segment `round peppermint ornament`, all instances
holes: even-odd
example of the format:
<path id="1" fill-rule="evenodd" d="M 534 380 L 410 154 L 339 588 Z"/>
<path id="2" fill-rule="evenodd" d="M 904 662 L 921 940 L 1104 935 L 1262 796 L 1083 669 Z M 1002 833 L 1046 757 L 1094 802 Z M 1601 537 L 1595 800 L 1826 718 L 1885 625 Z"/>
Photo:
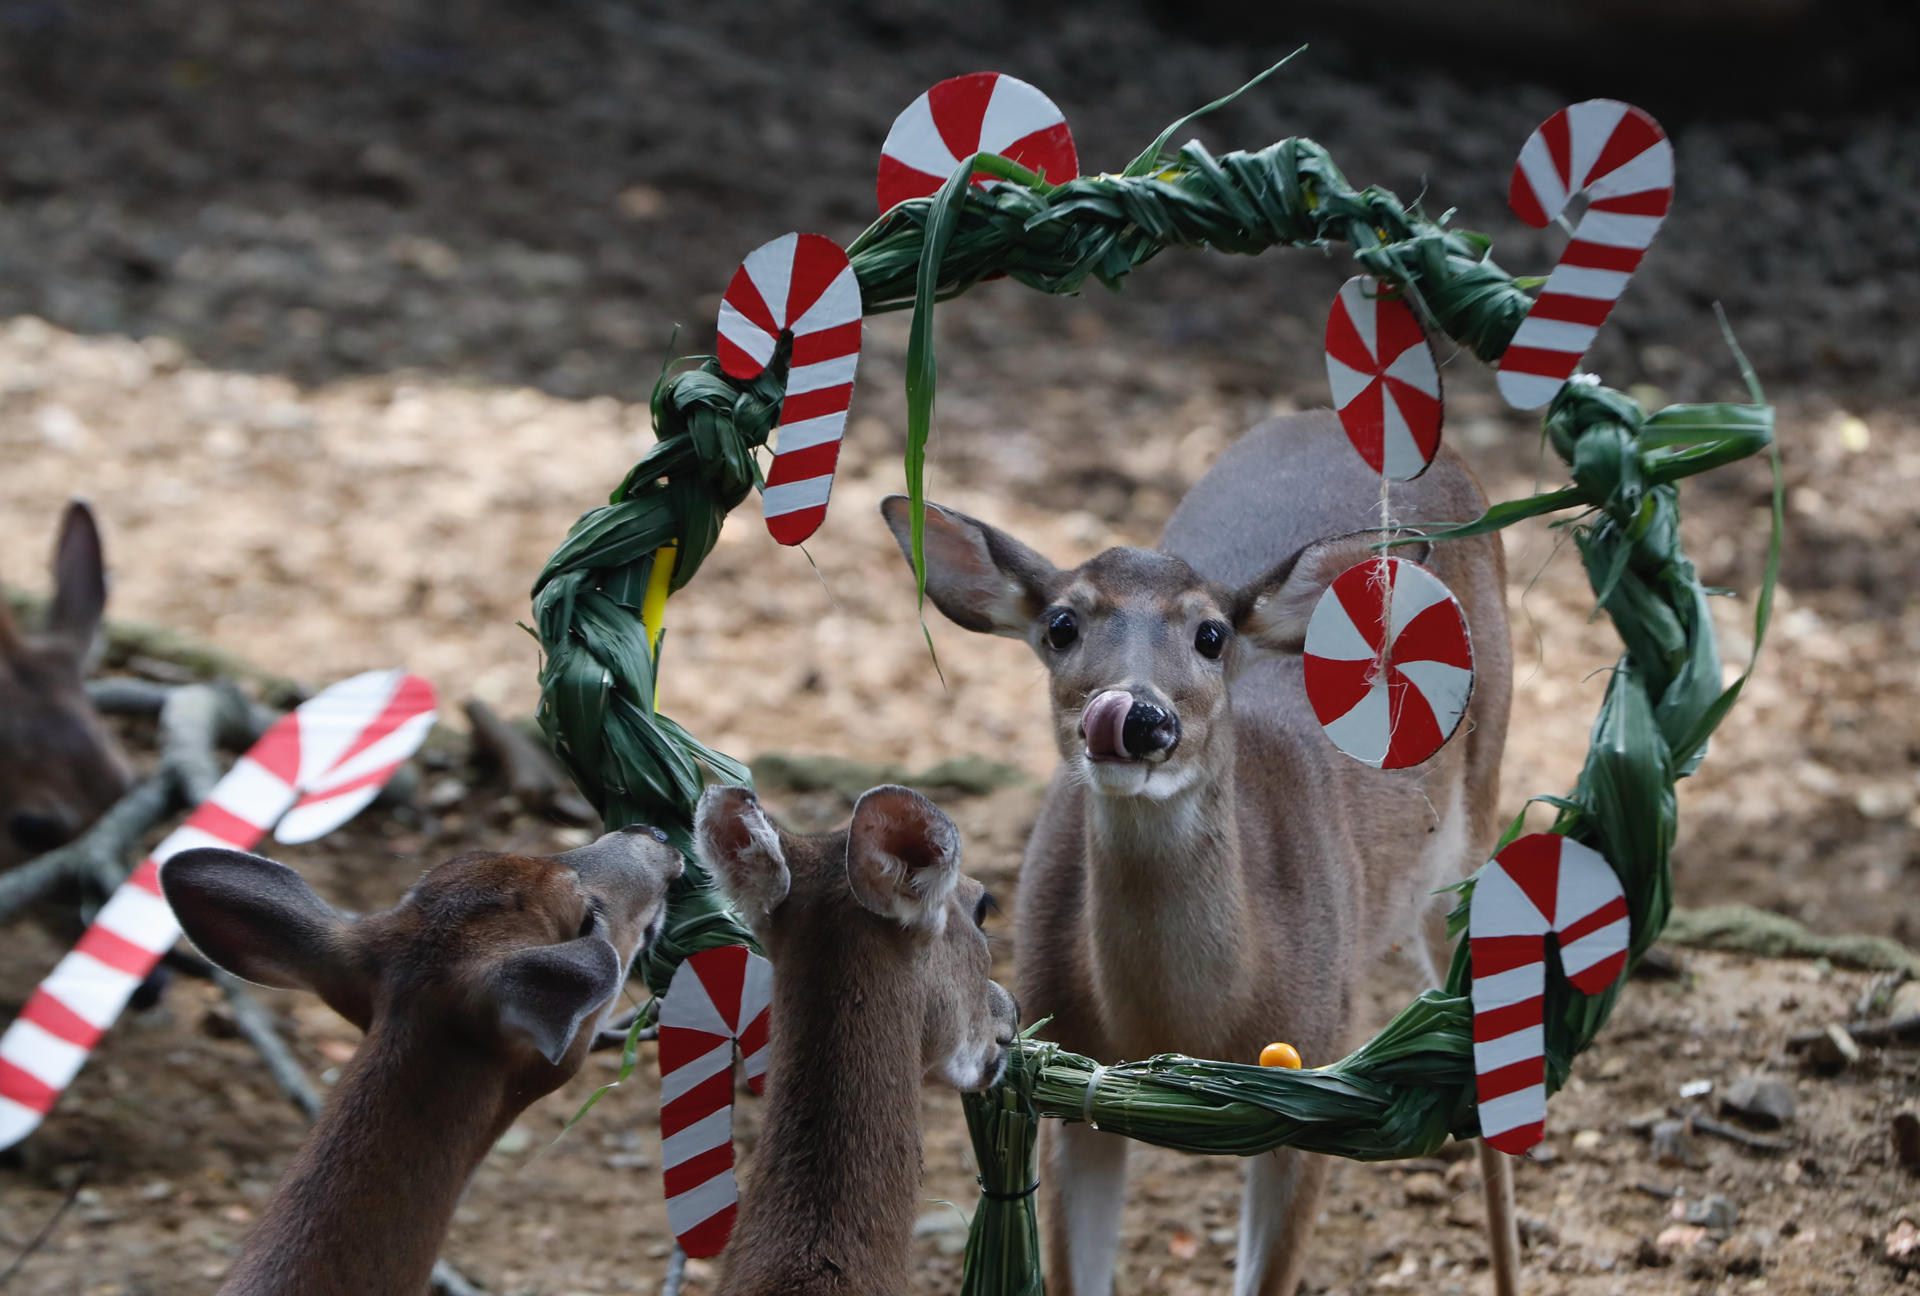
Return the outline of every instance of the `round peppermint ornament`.
<path id="1" fill-rule="evenodd" d="M 1431 571 L 1407 559 L 1381 556 L 1358 564 L 1339 575 L 1322 595 L 1309 622 L 1305 645 L 1304 674 L 1308 699 L 1327 737 L 1343 752 L 1375 768 L 1396 769 L 1420 764 L 1437 752 L 1457 730 L 1465 714 L 1473 684 L 1472 648 L 1464 613 L 1454 596 Z"/>

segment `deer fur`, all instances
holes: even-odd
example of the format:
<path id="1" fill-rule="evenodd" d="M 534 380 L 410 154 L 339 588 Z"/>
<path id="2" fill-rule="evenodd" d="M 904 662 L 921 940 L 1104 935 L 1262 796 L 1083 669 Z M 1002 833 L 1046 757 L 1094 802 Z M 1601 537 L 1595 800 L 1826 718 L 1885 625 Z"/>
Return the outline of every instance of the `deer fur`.
<path id="1" fill-rule="evenodd" d="M 702 797 L 695 822 L 698 853 L 749 924 L 775 967 L 765 1118 L 718 1290 L 725 1296 L 889 1296 L 904 1291 L 921 1171 L 920 1086 L 932 1079 L 965 1091 L 989 1088 L 1003 1073 L 1019 1015 L 1011 995 L 989 978 L 990 954 L 981 924 L 989 903 L 981 884 L 960 874 L 960 835 L 946 815 L 919 794 L 900 787 L 877 787 L 859 798 L 849 828 L 819 836 L 792 835 L 771 822 L 747 789 L 715 786 Z"/>
<path id="2" fill-rule="evenodd" d="M 76 500 L 67 506 L 57 537 L 52 564 L 55 590 L 42 632 L 26 634 L 0 601 L 0 870 L 8 869 L 75 838 L 124 793 L 130 781 L 126 762 L 89 701 L 84 686 L 107 596 L 102 544 L 92 512 L 85 503 Z"/>
<path id="3" fill-rule="evenodd" d="M 1434 983 L 1444 936 L 1432 893 L 1479 864 L 1495 838 L 1499 767 L 1508 719 L 1511 672 L 1501 543 L 1495 536 L 1395 550 L 1428 564 L 1465 608 L 1477 662 L 1471 707 L 1457 737 L 1422 767 L 1382 773 L 1341 753 L 1325 738 L 1305 697 L 1300 656 L 1307 620 L 1329 581 L 1375 553 L 1382 483 L 1351 448 L 1330 411 L 1273 419 L 1236 442 L 1181 502 L 1155 550 L 1117 548 L 1063 571 L 1015 539 L 967 516 L 929 506 L 925 534 L 929 597 L 957 625 L 1027 641 L 1047 667 L 1058 766 L 1027 848 L 1015 914 L 1021 1002 L 1066 1048 L 1111 1062 L 1167 1051 L 1252 1062 L 1267 1042 L 1289 1041 L 1312 1066 L 1336 1060 L 1350 1045 L 1364 973 L 1394 945 L 1404 941 Z M 1125 1141 L 1072 1123 L 1047 1131 L 1042 1196 L 1050 1293 L 1103 1296 L 1111 1289 L 1124 1181 Z M 1234 1290 L 1283 1296 L 1297 1285 L 1328 1168 L 1326 1160 L 1286 1150 L 1249 1159 Z M 1470 520 L 1486 501 L 1466 464 L 1446 449 L 1420 479 L 1390 487 L 1393 523 L 1402 526 Z M 1500 1290 L 1511 1290 L 1511 1220 L 1500 1214 L 1506 1162 L 1486 1156 Z M 904 553 L 908 545 L 906 500 L 894 496 L 881 507 Z"/>
<path id="4" fill-rule="evenodd" d="M 628 828 L 560 856 L 468 854 L 436 866 L 391 910 L 353 921 L 328 906 L 293 871 L 263 858 L 226 849 L 193 849 L 173 856 L 160 869 L 163 891 L 193 943 L 216 965 L 264 985 L 312 990 L 366 1033 L 310 1135 L 276 1188 L 221 1289 L 222 1296 L 417 1296 L 425 1291 L 459 1197 L 483 1157 L 521 1112 L 577 1073 L 636 956 L 658 934 L 667 885 L 682 872 L 682 858 L 655 829 Z"/>

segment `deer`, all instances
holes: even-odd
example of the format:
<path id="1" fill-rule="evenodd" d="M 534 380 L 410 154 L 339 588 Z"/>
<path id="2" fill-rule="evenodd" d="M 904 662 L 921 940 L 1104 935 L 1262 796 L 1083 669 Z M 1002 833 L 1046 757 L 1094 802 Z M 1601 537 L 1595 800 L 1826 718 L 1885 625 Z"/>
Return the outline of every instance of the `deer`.
<path id="1" fill-rule="evenodd" d="M 960 835 L 950 819 L 921 794 L 896 785 L 873 788 L 858 798 L 848 828 L 814 837 L 790 833 L 773 822 L 747 788 L 715 785 L 705 792 L 696 809 L 695 849 L 775 967 L 764 1122 L 717 1290 L 725 1296 L 892 1296 L 906 1290 L 915 1198 L 922 1171 L 921 1082 L 936 1081 L 966 1092 L 988 1089 L 1004 1076 L 1019 1016 L 1013 996 L 990 978 L 990 953 L 983 925 L 992 901 L 980 883 L 960 873 Z"/>
<path id="2" fill-rule="evenodd" d="M 635 959 L 662 929 L 666 888 L 683 871 L 684 859 L 660 829 L 631 826 L 557 856 L 467 853 L 433 867 L 389 910 L 354 920 L 323 901 L 294 870 L 259 856 L 222 848 L 195 848 L 175 854 L 161 865 L 161 888 L 186 934 L 205 957 L 238 977 L 267 986 L 311 991 L 365 1033 L 310 1133 L 277 1185 L 221 1287 L 221 1296 L 413 1296 L 425 1292 L 459 1198 L 484 1156 L 522 1111 L 578 1073 Z"/>
<path id="3" fill-rule="evenodd" d="M 1349 567 L 1378 556 L 1383 482 L 1352 449 L 1331 410 L 1270 419 L 1237 440 L 1181 499 L 1154 549 L 1116 547 L 1063 570 L 1008 534 L 960 513 L 929 504 L 924 518 L 925 593 L 946 617 L 966 630 L 1024 640 L 1046 668 L 1057 765 L 1028 843 L 1016 896 L 1016 987 L 1023 1005 L 1059 1045 L 1105 1062 L 1168 1052 L 1252 1062 L 1267 1042 L 1290 1041 L 1305 1059 L 1335 1060 L 1349 1045 L 1364 974 L 1402 940 L 1428 985 L 1439 984 L 1446 931 L 1434 893 L 1482 862 L 1492 842 L 1512 682 L 1503 550 L 1497 536 L 1399 546 L 1392 552 L 1427 564 L 1462 603 L 1475 653 L 1475 688 L 1460 732 L 1418 768 L 1383 772 L 1344 755 L 1323 735 L 1304 691 L 1302 653 L 1308 621 L 1327 584 Z M 1112 1289 L 1125 1181 L 1126 1141 L 1085 1124 L 1048 1122 L 1042 1150 L 1046 1269 L 1053 1296 L 1104 1296 Z M 1239 1296 L 1286 1296 L 1296 1290 L 1331 1162 L 1285 1148 L 1247 1160 L 1233 1283 Z M 1422 477 L 1390 487 L 1391 527 L 1398 531 L 1477 517 L 1486 498 L 1463 460 L 1444 449 Z M 1480 1145 L 1497 1291 L 1508 1296 L 1518 1284 L 1509 1163 Z M 909 501 L 892 495 L 880 507 L 903 553 L 910 556 Z"/>
<path id="4" fill-rule="evenodd" d="M 107 598 L 103 548 L 98 525 L 87 503 L 69 502 L 58 530 L 52 563 L 55 590 L 41 631 L 26 633 L 0 600 L 0 872 L 71 841 L 125 793 L 131 779 L 126 761 L 87 697 L 85 686 Z"/>

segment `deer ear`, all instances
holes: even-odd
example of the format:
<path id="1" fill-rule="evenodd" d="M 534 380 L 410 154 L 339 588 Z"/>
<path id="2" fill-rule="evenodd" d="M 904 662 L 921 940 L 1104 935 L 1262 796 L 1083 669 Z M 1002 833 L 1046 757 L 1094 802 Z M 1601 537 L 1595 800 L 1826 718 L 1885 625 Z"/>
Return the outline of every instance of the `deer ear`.
<path id="1" fill-rule="evenodd" d="M 902 926 L 937 933 L 944 925 L 948 902 L 958 883 L 961 846 L 958 830 L 949 818 L 923 795 L 900 786 L 882 786 L 864 793 L 856 805 L 848 835 L 847 876 L 857 902 L 872 912 L 897 920 Z"/>
<path id="2" fill-rule="evenodd" d="M 160 869 L 161 888 L 187 936 L 208 959 L 235 976 L 270 987 L 315 990 L 344 1015 L 364 1025 L 364 1019 L 337 1001 L 356 980 L 345 939 L 349 921 L 314 893 L 296 872 L 277 862 L 237 850 L 197 847 L 169 857 Z"/>
<path id="3" fill-rule="evenodd" d="M 624 967 L 614 946 L 602 936 L 592 935 L 559 944 L 524 950 L 506 958 L 489 974 L 484 991 L 495 1014 L 503 1037 L 529 1042 L 550 1064 L 561 1065 L 580 1030 L 582 1022 L 605 1006 L 622 984 Z"/>
<path id="4" fill-rule="evenodd" d="M 1046 589 L 1056 570 L 1046 559 L 1004 532 L 965 515 L 930 503 L 926 504 L 923 544 L 927 573 L 927 592 L 941 612 L 956 624 L 968 630 L 1024 639 L 1046 602 Z M 880 509 L 910 567 L 912 563 L 910 500 L 896 494 L 883 500 Z"/>
<path id="5" fill-rule="evenodd" d="M 75 657 L 84 660 L 90 657 L 103 615 L 107 594 L 102 540 L 92 511 L 84 501 L 74 500 L 67 506 L 57 540 L 53 562 L 55 594 L 47 616 L 47 630 L 70 645 Z"/>
<path id="6" fill-rule="evenodd" d="M 791 879 L 779 835 L 749 788 L 715 785 L 705 790 L 695 812 L 695 850 L 721 889 L 754 926 L 772 914 L 786 900 Z"/>
<path id="7" fill-rule="evenodd" d="M 1262 653 L 1295 654 L 1303 650 L 1309 621 L 1323 593 L 1334 579 L 1353 566 L 1379 556 L 1380 531 L 1365 531 L 1311 542 L 1240 592 L 1235 601 L 1234 624 L 1240 639 Z M 1418 562 L 1425 559 L 1431 548 L 1425 542 L 1396 547 L 1391 554 Z"/>

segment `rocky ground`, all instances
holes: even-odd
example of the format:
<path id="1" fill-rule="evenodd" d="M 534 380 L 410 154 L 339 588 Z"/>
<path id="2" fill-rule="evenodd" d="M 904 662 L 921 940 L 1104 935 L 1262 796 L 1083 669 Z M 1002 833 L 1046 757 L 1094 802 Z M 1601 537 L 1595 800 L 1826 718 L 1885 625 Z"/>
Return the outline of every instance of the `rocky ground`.
<path id="1" fill-rule="evenodd" d="M 1088 168 L 1117 167 L 1172 117 L 1236 84 L 1291 46 L 1189 39 L 1126 9 L 911 7 L 509 5 L 233 3 L 152 2 L 102 11 L 42 3 L 8 7 L 0 109 L 0 572 L 31 587 L 63 499 L 88 494 L 108 529 L 116 615 L 176 626 L 278 672 L 311 680 L 398 661 L 510 713 L 532 708 L 535 649 L 520 629 L 528 583 L 574 517 L 602 497 L 649 442 L 646 394 L 668 355 L 707 347 L 720 288 L 744 251 L 791 227 L 849 239 L 870 219 L 873 158 L 891 115 L 939 76 L 994 65 L 1036 81 L 1063 105 Z M 1780 409 L 1789 514 L 1780 598 L 1763 668 L 1682 797 L 1676 884 L 1683 904 L 1742 899 L 1831 930 L 1920 938 L 1911 884 L 1920 851 L 1920 420 L 1909 382 L 1920 363 L 1920 140 L 1903 105 L 1729 116 L 1682 96 L 1642 99 L 1673 131 L 1681 169 L 1675 213 L 1590 360 L 1650 402 L 1740 395 L 1709 307 L 1720 300 Z M 1876 1052 L 1835 1078 L 1804 1070 L 1783 1041 L 1851 1014 L 1862 973 L 1693 953 L 1680 980 L 1638 983 L 1554 1110 L 1550 1155 L 1521 1167 L 1531 1272 L 1540 1291 L 1869 1290 L 1904 1278 L 1882 1255 L 1920 1189 L 1892 1160 L 1886 1123 L 1914 1086 L 1910 1053 Z M 1326 403 L 1317 336 L 1346 259 L 1300 252 L 1249 259 L 1171 253 L 1112 295 L 1050 301 L 1003 282 L 943 308 L 933 497 L 997 521 L 1062 562 L 1154 536 L 1186 485 L 1265 412 Z M 1020 646 L 932 626 L 946 687 L 926 660 L 906 575 L 873 509 L 898 484 L 905 319 L 872 321 L 832 515 L 804 556 L 771 545 L 749 503 L 672 613 L 662 708 L 726 751 L 828 753 L 916 765 L 973 752 L 1042 778 L 1050 763 L 1039 674 Z M 23 1246 L 84 1173 L 76 1208 L 13 1280 L 21 1292 L 181 1293 L 211 1288 L 300 1129 L 199 985 L 121 1026 L 25 1157 L 0 1168 L 0 1245 Z M 1194 128 L 1219 150 L 1309 133 L 1348 170 L 1493 234 L 1508 267 L 1544 269 L 1555 245 L 1505 212 L 1505 181 L 1516 145 L 1567 93 L 1323 42 L 1249 99 Z M 599 1073 L 531 1112 L 464 1205 L 449 1252 L 494 1291 L 651 1292 L 664 1246 L 648 1083 L 628 1084 L 554 1149 L 541 1151 Z M 1560 790 L 1577 768 L 1614 640 L 1556 532 L 1522 527 L 1507 539 L 1518 679 L 1505 799 Z M 1344 1171 L 1308 1279 L 1313 1290 L 1484 1286 L 1467 1163 Z M 389 813 L 292 858 L 345 904 L 384 904 L 426 863 L 473 843 L 554 842 L 556 830 L 498 806 L 499 785 L 459 766 L 467 791 L 434 810 Z M 1231 1168 L 1146 1153 L 1128 1236 L 1129 1291 L 1226 1290 L 1234 1213 Z M 1688 486 L 1687 546 L 1708 581 L 1736 592 L 1718 607 L 1730 676 L 1751 649 L 1751 599 L 1766 551 L 1768 475 L 1749 463 Z M 1787 1079 L 1799 1104 L 1780 1153 L 1699 1137 L 1673 1166 L 1632 1126 L 1696 1079 L 1724 1088 L 1756 1068 Z M 1448 431 L 1499 499 L 1558 476 L 1475 363 L 1447 363 Z M 922 1291 L 952 1290 L 956 1216 L 933 1201 L 971 1199 L 956 1105 L 932 1094 Z M 954 802 L 973 866 L 1006 895 L 1038 794 L 1030 785 Z M 316 1074 L 344 1058 L 352 1033 L 312 1002 L 277 1000 Z M 0 1009 L 21 1000 L 59 947 L 28 925 L 0 953 Z M 1718 1194 L 1737 1210 L 1691 1226 L 1686 1210 Z M 1409 989 L 1389 978 L 1376 1005 L 1382 1018 Z M 818 821 L 845 807 L 775 800 Z"/>

